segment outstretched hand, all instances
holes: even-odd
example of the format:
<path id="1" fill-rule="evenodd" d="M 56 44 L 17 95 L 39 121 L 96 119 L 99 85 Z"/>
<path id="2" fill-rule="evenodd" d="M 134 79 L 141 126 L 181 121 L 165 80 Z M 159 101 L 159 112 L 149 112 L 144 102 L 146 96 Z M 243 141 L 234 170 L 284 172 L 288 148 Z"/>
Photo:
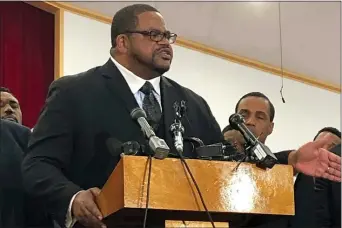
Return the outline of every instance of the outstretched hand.
<path id="1" fill-rule="evenodd" d="M 311 142 L 305 144 L 296 151 L 295 152 L 295 162 L 293 165 L 296 170 L 307 175 L 315 177 L 328 179 L 332 181 L 341 182 L 341 158 L 335 154 L 323 148 L 322 147 L 326 144 L 328 140 L 327 138 L 323 138 L 323 139 Z"/>

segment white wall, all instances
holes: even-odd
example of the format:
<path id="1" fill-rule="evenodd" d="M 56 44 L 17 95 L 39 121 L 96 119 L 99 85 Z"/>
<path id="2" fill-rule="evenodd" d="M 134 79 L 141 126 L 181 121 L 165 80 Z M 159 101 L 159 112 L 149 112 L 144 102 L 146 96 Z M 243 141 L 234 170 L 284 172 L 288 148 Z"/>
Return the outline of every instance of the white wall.
<path id="1" fill-rule="evenodd" d="M 191 89 L 205 98 L 210 106 L 218 122 L 222 128 L 228 124 L 228 118 L 234 111 L 235 105 L 239 98 L 248 92 L 257 91 L 261 92 L 268 96 L 275 106 L 276 111 L 274 132 L 268 139 L 267 143 L 273 151 L 296 148 L 313 138 L 317 131 L 326 126 L 333 126 L 340 129 L 340 95 L 335 93 L 324 90 L 291 80 L 285 79 L 283 92 L 286 103 L 282 103 L 280 95 L 281 78 L 270 74 L 195 51 L 174 45 L 174 58 L 171 69 L 165 75 Z M 65 12 L 64 27 L 64 75 L 74 74 L 105 63 L 109 59 L 110 39 L 110 25 L 99 22 L 67 12 Z"/>

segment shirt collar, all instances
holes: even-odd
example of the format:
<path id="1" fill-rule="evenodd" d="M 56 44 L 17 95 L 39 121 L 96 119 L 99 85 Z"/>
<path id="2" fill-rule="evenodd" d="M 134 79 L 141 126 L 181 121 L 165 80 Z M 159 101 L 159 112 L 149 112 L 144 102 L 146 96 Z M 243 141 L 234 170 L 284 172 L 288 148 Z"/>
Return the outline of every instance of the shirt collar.
<path id="1" fill-rule="evenodd" d="M 111 59 L 118 69 L 126 81 L 130 89 L 133 94 L 137 93 L 140 89 L 145 83 L 147 81 L 149 81 L 152 85 L 156 93 L 160 96 L 160 76 L 149 80 L 145 80 L 139 77 L 132 72 L 130 71 L 119 63 L 111 56 Z"/>

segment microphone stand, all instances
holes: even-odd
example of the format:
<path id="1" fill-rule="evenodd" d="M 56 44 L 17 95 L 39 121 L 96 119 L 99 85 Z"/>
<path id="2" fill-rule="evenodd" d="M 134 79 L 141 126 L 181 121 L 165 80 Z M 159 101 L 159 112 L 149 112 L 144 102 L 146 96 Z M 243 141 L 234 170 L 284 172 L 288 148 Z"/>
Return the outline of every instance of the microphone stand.
<path id="1" fill-rule="evenodd" d="M 199 195 L 203 206 L 207 214 L 208 218 L 211 223 L 213 228 L 215 228 L 215 224 L 205 203 L 201 192 L 195 179 L 186 161 L 183 156 L 183 141 L 184 127 L 183 127 L 181 122 L 182 118 L 183 117 L 186 110 L 185 101 L 181 101 L 181 105 L 177 102 L 174 103 L 174 107 L 176 116 L 175 119 L 174 123 L 170 126 L 170 130 L 174 136 L 174 144 L 179 155 L 181 161 L 185 167 L 192 180 Z"/>

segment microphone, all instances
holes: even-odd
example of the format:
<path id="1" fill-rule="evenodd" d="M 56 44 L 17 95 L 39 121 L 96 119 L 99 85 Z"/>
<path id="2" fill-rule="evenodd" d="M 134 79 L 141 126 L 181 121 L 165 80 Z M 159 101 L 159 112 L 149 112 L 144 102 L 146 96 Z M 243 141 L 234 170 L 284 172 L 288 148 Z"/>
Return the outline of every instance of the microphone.
<path id="1" fill-rule="evenodd" d="M 149 124 L 146 119 L 146 114 L 144 110 L 138 107 L 132 110 L 130 114 L 132 119 L 133 119 L 138 122 L 138 123 L 143 131 L 145 136 L 148 140 L 149 145 L 151 149 L 154 153 L 154 157 L 158 159 L 163 159 L 167 157 L 169 153 L 170 150 L 168 146 L 164 140 L 157 137 L 152 128 Z"/>
<path id="2" fill-rule="evenodd" d="M 184 132 L 184 128 L 181 124 L 177 123 L 173 123 L 175 124 L 171 125 L 170 130 L 174 135 L 174 145 L 177 151 L 181 153 L 183 153 L 183 140 L 182 133 Z"/>
<path id="3" fill-rule="evenodd" d="M 253 154 L 258 160 L 257 166 L 264 168 L 271 168 L 277 163 L 277 159 L 274 154 L 270 151 L 268 147 L 267 147 L 258 140 L 255 136 L 248 128 L 245 124 L 245 122 L 243 116 L 239 114 L 233 114 L 229 117 L 229 121 L 230 125 L 233 129 L 237 130 L 242 134 L 248 145 L 250 147 Z"/>
<path id="4" fill-rule="evenodd" d="M 179 153 L 183 153 L 183 140 L 184 128 L 182 125 L 181 120 L 186 110 L 185 101 L 181 101 L 181 106 L 179 106 L 178 102 L 175 102 L 174 104 L 174 108 L 176 117 L 173 124 L 170 126 L 170 130 L 173 135 L 174 143 L 174 145 L 176 149 Z"/>
<path id="5" fill-rule="evenodd" d="M 110 154 L 115 156 L 119 154 L 122 155 L 137 155 L 140 151 L 143 155 L 144 154 L 146 153 L 145 148 L 136 141 L 128 141 L 123 143 L 117 139 L 115 138 L 108 138 L 106 141 L 106 145 L 110 153 Z"/>
<path id="6" fill-rule="evenodd" d="M 177 100 L 174 104 L 175 115 L 176 115 L 174 122 L 170 127 L 170 130 L 174 137 L 173 136 L 174 141 L 174 145 L 179 156 L 181 161 L 184 165 L 193 182 L 200 197 L 203 206 L 213 227 L 214 228 L 215 228 L 215 226 L 211 216 L 204 201 L 202 194 L 194 177 L 183 155 L 183 140 L 184 126 L 183 128 L 181 121 L 183 116 L 184 116 L 186 109 L 185 102 L 183 99 L 180 103 L 180 106 Z M 203 145 L 203 141 L 199 139 L 194 137 L 189 137 L 185 140 L 192 142 L 190 143 L 196 142 L 199 146 Z"/>

